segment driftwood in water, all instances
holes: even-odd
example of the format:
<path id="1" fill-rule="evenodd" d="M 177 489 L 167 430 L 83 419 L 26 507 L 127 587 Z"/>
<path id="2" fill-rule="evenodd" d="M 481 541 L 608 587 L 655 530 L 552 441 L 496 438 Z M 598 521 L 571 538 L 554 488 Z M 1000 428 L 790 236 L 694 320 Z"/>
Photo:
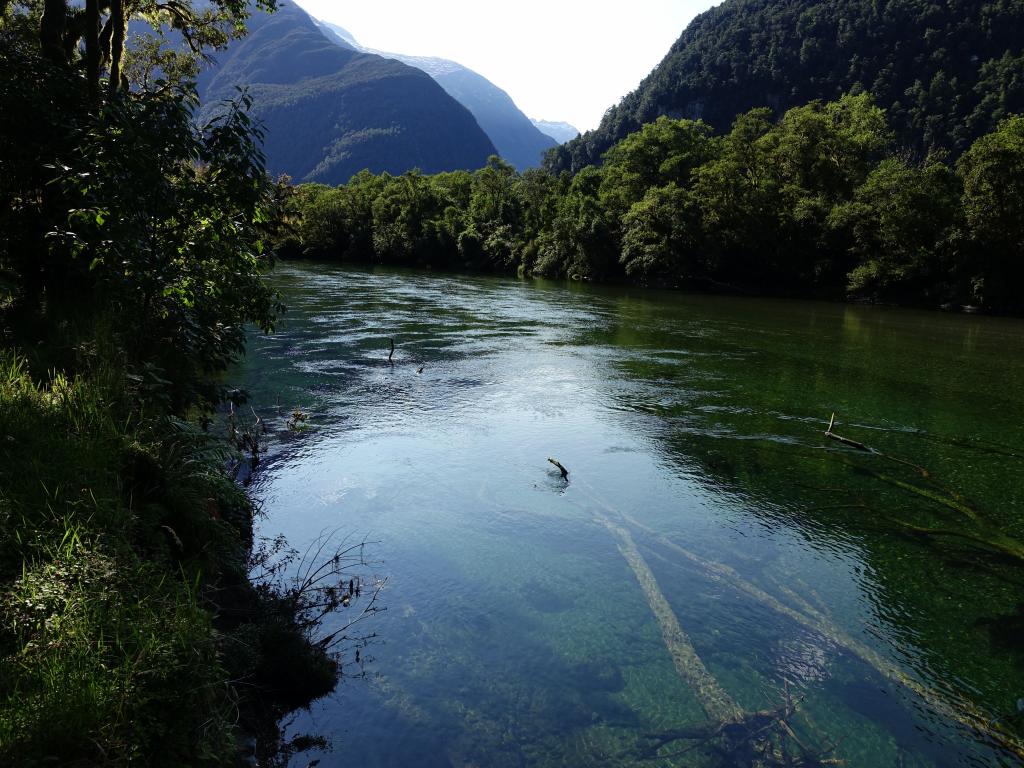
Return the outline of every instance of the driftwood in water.
<path id="1" fill-rule="evenodd" d="M 562 479 L 568 480 L 569 471 L 556 459 L 549 457 L 547 460 L 559 470 L 561 474 Z"/>
<path id="2" fill-rule="evenodd" d="M 760 603 L 824 637 L 859 658 L 886 679 L 904 688 L 914 694 L 934 711 L 974 733 L 978 737 L 1020 760 L 1024 760 L 1024 740 L 1009 730 L 993 715 L 980 709 L 969 699 L 937 691 L 918 681 L 876 651 L 849 635 L 826 615 L 803 600 L 799 601 L 804 612 L 792 608 L 745 579 L 727 565 L 706 560 L 646 526 L 634 518 L 619 511 L 583 487 L 583 491 L 592 502 L 620 520 L 651 536 L 653 540 L 685 558 L 699 567 L 712 580 L 725 583 L 755 599 Z"/>
<path id="3" fill-rule="evenodd" d="M 1024 545 L 1019 540 L 1006 536 L 999 531 L 982 526 L 985 535 L 974 535 L 969 532 L 915 525 L 899 519 L 891 518 L 887 521 L 897 528 L 912 536 L 928 538 L 951 538 L 963 541 L 981 550 L 986 550 L 1017 561 L 1024 561 Z"/>
<path id="4" fill-rule="evenodd" d="M 864 444 L 860 442 L 843 437 L 833 432 L 835 420 L 835 413 L 833 412 L 827 429 L 825 433 L 825 437 L 865 452 L 872 453 L 876 452 Z"/>
<path id="5" fill-rule="evenodd" d="M 938 482 L 927 468 L 909 460 L 884 453 L 863 443 L 838 435 L 833 430 L 836 413 L 832 413 L 828 429 L 824 432 L 826 437 L 891 462 L 911 469 L 928 483 L 943 493 L 941 494 L 901 480 L 869 468 L 846 461 L 848 466 L 872 476 L 884 482 L 936 502 L 975 520 L 979 518 L 978 512 L 970 506 L 960 493 Z"/>
<path id="6" fill-rule="evenodd" d="M 974 533 L 953 531 L 949 529 L 915 525 L 898 519 L 889 519 L 893 525 L 915 535 L 958 538 L 989 549 L 1016 560 L 1024 562 L 1024 542 L 1006 534 L 999 526 L 989 521 L 958 492 L 937 481 L 929 470 L 914 462 L 884 453 L 862 443 L 838 435 L 833 432 L 835 417 L 833 413 L 825 436 L 841 443 L 869 453 L 882 459 L 911 469 L 933 488 L 924 487 L 842 457 L 843 462 L 853 469 L 868 475 L 882 482 L 936 504 L 965 518 L 967 525 L 974 529 Z"/>
<path id="7" fill-rule="evenodd" d="M 641 758 L 649 760 L 673 758 L 698 749 L 706 749 L 719 758 L 722 765 L 755 765 L 770 768 L 786 766 L 810 767 L 843 764 L 841 760 L 829 756 L 835 749 L 834 744 L 823 751 L 809 749 L 798 737 L 788 722 L 798 710 L 786 687 L 783 706 L 778 709 L 746 712 L 734 701 L 704 664 L 657 583 L 655 576 L 639 551 L 631 534 L 605 516 L 597 513 L 594 518 L 616 537 L 618 548 L 632 570 L 661 629 L 663 640 L 677 671 L 693 692 L 709 721 L 699 726 L 675 728 L 647 736 L 647 744 L 641 748 Z M 667 754 L 659 754 L 660 749 L 680 741 L 693 742 L 687 746 Z"/>
<path id="8" fill-rule="evenodd" d="M 837 749 L 834 743 L 822 751 L 808 748 L 789 724 L 799 710 L 786 685 L 782 707 L 745 713 L 740 720 L 705 724 L 698 726 L 676 728 L 646 735 L 647 744 L 641 751 L 641 757 L 646 760 L 662 760 L 675 758 L 705 747 L 725 766 L 757 766 L 761 768 L 810 768 L 831 765 L 843 765 L 846 761 L 830 756 Z M 691 741 L 690 746 L 668 753 L 658 753 L 663 748 L 678 741 Z"/>
<path id="9" fill-rule="evenodd" d="M 766 712 L 743 713 L 703 664 L 657 585 L 655 578 L 628 531 L 597 512 L 594 519 L 615 535 L 619 542 L 619 549 L 635 574 L 661 627 L 663 636 L 677 670 L 693 689 L 711 722 L 694 728 L 675 729 L 657 736 L 648 759 L 658 759 L 678 755 L 729 734 L 732 741 L 717 745 L 714 751 L 734 765 L 738 749 L 769 750 L 760 754 L 759 765 L 824 765 L 841 764 L 841 760 L 822 756 L 833 751 L 831 747 L 819 757 L 799 743 L 787 722 L 788 717 L 778 717 L 768 723 L 769 731 L 786 734 L 798 747 L 799 755 L 787 753 L 786 739 L 755 739 L 763 732 L 746 730 L 747 726 L 769 716 Z M 967 698 L 936 690 L 913 678 L 894 663 L 848 634 L 821 610 L 802 599 L 796 601 L 802 610 L 792 608 L 745 579 L 728 566 L 706 560 L 609 505 L 584 486 L 578 486 L 587 497 L 611 516 L 648 534 L 657 542 L 697 565 L 713 580 L 726 583 L 858 657 L 885 678 L 915 695 L 935 712 L 969 730 L 977 737 L 1017 759 L 1024 760 L 1024 740 Z M 978 522 L 978 513 L 962 502 L 960 495 L 943 488 L 949 498 L 892 478 L 884 477 L 947 506 Z M 882 454 L 856 441 L 849 441 L 833 434 L 834 414 L 827 436 L 885 459 L 913 467 L 930 480 L 927 470 L 907 461 Z M 694 740 L 698 743 L 672 755 L 654 754 L 669 741 Z M 1014 554 L 1015 546 L 1002 549 L 1008 554 Z M 555 465 L 568 474 L 557 460 L 548 459 Z M 736 734 L 746 735 L 736 742 Z"/>

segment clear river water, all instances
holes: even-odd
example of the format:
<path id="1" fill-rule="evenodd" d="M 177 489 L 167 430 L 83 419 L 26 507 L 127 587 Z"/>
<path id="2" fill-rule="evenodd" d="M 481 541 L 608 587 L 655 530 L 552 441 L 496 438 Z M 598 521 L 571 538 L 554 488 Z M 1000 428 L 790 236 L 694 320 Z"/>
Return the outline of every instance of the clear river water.
<path id="1" fill-rule="evenodd" d="M 290 263 L 272 276 L 290 309 L 277 334 L 252 337 L 247 358 L 232 374 L 271 429 L 266 454 L 250 484 L 263 506 L 262 536 L 284 535 L 300 551 L 326 532 L 366 542 L 363 582 L 386 578 L 377 613 L 357 627 L 375 637 L 343 647 L 344 676 L 336 692 L 297 717 L 288 730 L 326 735 L 334 749 L 295 757 L 296 767 L 318 758 L 321 766 L 706 766 L 801 764 L 840 759 L 850 766 L 1021 765 L 1024 740 L 1024 323 L 1014 320 L 833 304 L 700 296 L 647 290 Z M 328 632 L 366 606 L 367 590 L 324 626 Z M 295 407 L 309 416 L 302 430 L 285 426 Z M 871 450 L 825 438 L 834 411 L 834 432 Z M 566 481 L 549 457 L 569 470 Z"/>

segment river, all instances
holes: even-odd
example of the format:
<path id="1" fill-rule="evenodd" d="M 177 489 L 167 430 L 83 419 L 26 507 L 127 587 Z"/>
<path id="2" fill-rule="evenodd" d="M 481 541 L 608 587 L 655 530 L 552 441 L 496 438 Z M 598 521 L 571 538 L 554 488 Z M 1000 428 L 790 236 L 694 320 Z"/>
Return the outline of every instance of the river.
<path id="1" fill-rule="evenodd" d="M 294 766 L 319 757 L 321 766 L 688 766 L 748 764 L 756 749 L 837 758 L 855 766 L 1012 765 L 1024 724 L 1024 547 L 1024 464 L 1024 323 L 1014 320 L 833 304 L 700 296 L 634 289 L 395 271 L 364 271 L 295 263 L 279 267 L 273 278 L 290 310 L 274 336 L 254 336 L 231 385 L 245 388 L 273 433 L 250 487 L 263 506 L 262 535 L 284 534 L 299 551 L 330 530 L 367 543 L 363 578 L 387 578 L 377 613 L 358 627 L 375 638 L 343 649 L 345 675 L 336 693 L 300 715 L 288 730 L 327 735 L 334 749 L 294 758 Z M 832 413 L 835 433 L 869 446 L 872 453 L 824 437 Z M 328 631 L 366 604 L 366 593 L 328 622 Z M 740 733 L 713 730 L 728 715 L 745 723 Z M 295 407 L 309 417 L 298 432 L 284 426 Z M 568 468 L 565 481 L 549 456 Z"/>

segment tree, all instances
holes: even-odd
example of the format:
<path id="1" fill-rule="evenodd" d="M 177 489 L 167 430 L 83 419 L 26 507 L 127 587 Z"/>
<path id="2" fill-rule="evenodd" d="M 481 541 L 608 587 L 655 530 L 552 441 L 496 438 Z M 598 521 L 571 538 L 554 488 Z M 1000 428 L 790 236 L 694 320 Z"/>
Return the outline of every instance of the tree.
<path id="1" fill-rule="evenodd" d="M 835 272 L 831 254 L 835 246 L 826 222 L 834 205 L 847 200 L 886 151 L 891 140 L 883 112 L 874 106 L 869 95 L 859 93 L 828 104 L 816 102 L 790 110 L 774 125 L 768 109 L 754 110 L 739 117 L 723 143 L 721 155 L 694 173 L 694 197 L 702 219 L 701 226 L 713 272 L 719 281 L 769 287 L 776 292 L 801 293 L 845 279 L 845 269 Z"/>
<path id="2" fill-rule="evenodd" d="M 1024 117 L 1019 116 L 1004 120 L 994 132 L 978 139 L 958 162 L 957 170 L 964 184 L 964 209 L 969 235 L 974 246 L 975 269 L 972 278 L 975 300 L 983 305 L 1019 309 L 1024 308 L 1024 296 L 1020 291 L 1024 274 Z"/>
<path id="3" fill-rule="evenodd" d="M 769 166 L 776 176 L 781 207 L 775 225 L 775 244 L 771 270 L 793 290 L 801 291 L 818 285 L 829 290 L 833 284 L 840 291 L 846 270 L 837 268 L 832 254 L 842 246 L 831 238 L 832 231 L 827 224 L 829 214 L 834 206 L 850 199 L 856 189 L 888 151 L 892 142 L 892 133 L 886 122 L 885 113 L 875 105 L 870 93 L 846 94 L 836 102 L 814 102 L 788 111 L 764 140 L 769 157 Z"/>
<path id="4" fill-rule="evenodd" d="M 520 270 L 525 274 L 532 273 L 537 263 L 539 240 L 544 232 L 551 231 L 557 213 L 559 201 L 564 194 L 569 184 L 568 173 L 559 178 L 539 169 L 528 169 L 522 175 L 514 190 L 521 210 L 521 245 Z"/>
<path id="5" fill-rule="evenodd" d="M 724 139 L 720 156 L 696 170 L 692 190 L 692 199 L 697 211 L 704 252 L 712 275 L 721 282 L 746 282 L 767 281 L 772 278 L 769 267 L 775 245 L 782 204 L 776 170 L 772 167 L 770 154 L 764 140 L 773 129 L 770 110 L 751 110 L 737 119 L 731 131 Z"/>
<path id="6" fill-rule="evenodd" d="M 954 297 L 952 249 L 960 226 L 960 182 L 950 168 L 936 158 L 930 158 L 921 166 L 912 165 L 903 159 L 890 158 L 883 161 L 854 193 L 852 200 L 833 209 L 829 221 L 831 227 L 843 230 L 843 239 L 850 242 L 850 252 L 856 265 L 849 273 L 848 290 L 852 295 L 881 300 L 938 304 Z"/>
<path id="7" fill-rule="evenodd" d="M 697 226 L 692 216 L 692 206 L 689 194 L 674 183 L 649 189 L 643 199 L 633 205 L 622 221 L 623 242 L 621 259 L 626 275 L 647 283 L 675 285 L 684 280 L 704 277 L 706 271 L 699 252 Z"/>
<path id="8" fill-rule="evenodd" d="M 474 175 L 473 192 L 468 211 L 466 233 L 462 241 L 470 240 L 479 249 L 485 263 L 480 266 L 499 269 L 507 269 L 515 265 L 519 244 L 517 234 L 521 218 L 520 201 L 514 192 L 519 180 L 514 167 L 495 156 L 491 156 L 486 166 Z M 464 250 L 464 255 L 470 255 L 468 250 Z"/>
<path id="9" fill-rule="evenodd" d="M 718 155 L 720 142 L 713 138 L 710 126 L 699 121 L 673 120 L 660 116 L 655 122 L 647 124 L 615 145 L 605 154 L 601 190 L 602 201 L 613 218 L 620 218 L 652 188 L 673 184 L 684 188 L 689 186 L 692 172 Z"/>
<path id="10" fill-rule="evenodd" d="M 249 15 L 251 6 L 270 11 L 277 8 L 277 0 L 209 0 L 203 3 L 184 0 L 84 0 L 83 7 L 71 7 L 66 0 L 41 0 L 42 11 L 39 17 L 39 43 L 43 55 L 56 65 L 72 68 L 84 63 L 86 89 L 91 104 L 95 107 L 102 101 L 101 76 L 105 68 L 107 75 L 106 97 L 113 100 L 126 84 L 122 70 L 125 53 L 124 43 L 128 20 L 137 18 L 147 21 L 157 30 L 173 29 L 196 56 L 204 56 L 207 49 L 224 47 L 230 38 L 244 35 L 244 22 Z"/>
<path id="11" fill-rule="evenodd" d="M 34 16 L 20 13 L 0 30 L 0 103 L 19 107 L 0 110 L 0 164 L 0 271 L 7 272 L 14 287 L 4 319 L 19 334 L 53 342 L 42 346 L 56 355 L 68 347 L 67 333 L 87 334 L 99 320 L 112 325 L 128 365 L 166 381 L 174 410 L 214 397 L 207 375 L 222 369 L 242 351 L 247 322 L 269 330 L 281 306 L 262 278 L 262 271 L 273 262 L 268 242 L 278 219 L 279 189 L 267 179 L 259 146 L 262 134 L 246 113 L 248 102 L 243 96 L 211 124 L 195 125 L 196 94 L 187 82 L 141 91 L 114 90 L 97 103 L 93 63 L 87 61 L 84 78 L 93 84 L 83 89 L 83 76 L 72 70 L 81 36 L 74 25 L 108 7 L 91 4 L 81 11 L 48 1 L 39 22 L 43 33 L 37 41 L 28 34 Z M 243 4 L 232 3 L 202 11 L 202 18 L 242 13 Z M 53 47 L 57 20 L 64 26 L 60 40 L 74 46 L 56 62 Z M 102 39 L 87 43 L 86 59 Z"/>
<path id="12" fill-rule="evenodd" d="M 435 252 L 429 221 L 439 215 L 444 209 L 443 201 L 438 198 L 429 179 L 417 171 L 411 171 L 397 177 L 386 176 L 386 183 L 372 202 L 373 224 L 373 250 L 377 261 L 393 264 L 430 264 Z"/>
<path id="13" fill-rule="evenodd" d="M 893 138 L 883 110 L 875 105 L 870 93 L 846 94 L 836 102 L 822 103 L 817 101 L 787 111 L 768 140 L 785 194 L 800 197 L 815 195 L 829 202 L 848 198 L 890 148 Z"/>
<path id="14" fill-rule="evenodd" d="M 559 202 L 551 230 L 541 236 L 538 246 L 537 272 L 542 275 L 568 277 L 574 279 L 613 279 L 618 271 L 619 244 L 600 200 L 599 193 L 602 177 L 601 170 L 591 167 L 577 174 L 566 193 Z"/>

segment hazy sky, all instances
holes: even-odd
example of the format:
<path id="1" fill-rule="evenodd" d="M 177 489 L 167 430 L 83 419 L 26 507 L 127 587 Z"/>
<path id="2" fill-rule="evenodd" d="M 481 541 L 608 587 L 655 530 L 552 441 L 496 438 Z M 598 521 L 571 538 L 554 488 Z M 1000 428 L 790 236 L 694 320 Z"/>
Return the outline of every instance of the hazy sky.
<path id="1" fill-rule="evenodd" d="M 581 130 L 596 127 L 605 110 L 636 86 L 665 55 L 691 18 L 720 0 L 635 0 L 623 2 L 584 0 L 518 0 L 500 3 L 475 0 L 299 0 L 298 4 L 314 16 L 346 28 L 362 46 L 403 54 L 435 56 L 452 59 L 478 72 L 509 93 L 520 109 L 532 118 L 568 121 Z"/>

